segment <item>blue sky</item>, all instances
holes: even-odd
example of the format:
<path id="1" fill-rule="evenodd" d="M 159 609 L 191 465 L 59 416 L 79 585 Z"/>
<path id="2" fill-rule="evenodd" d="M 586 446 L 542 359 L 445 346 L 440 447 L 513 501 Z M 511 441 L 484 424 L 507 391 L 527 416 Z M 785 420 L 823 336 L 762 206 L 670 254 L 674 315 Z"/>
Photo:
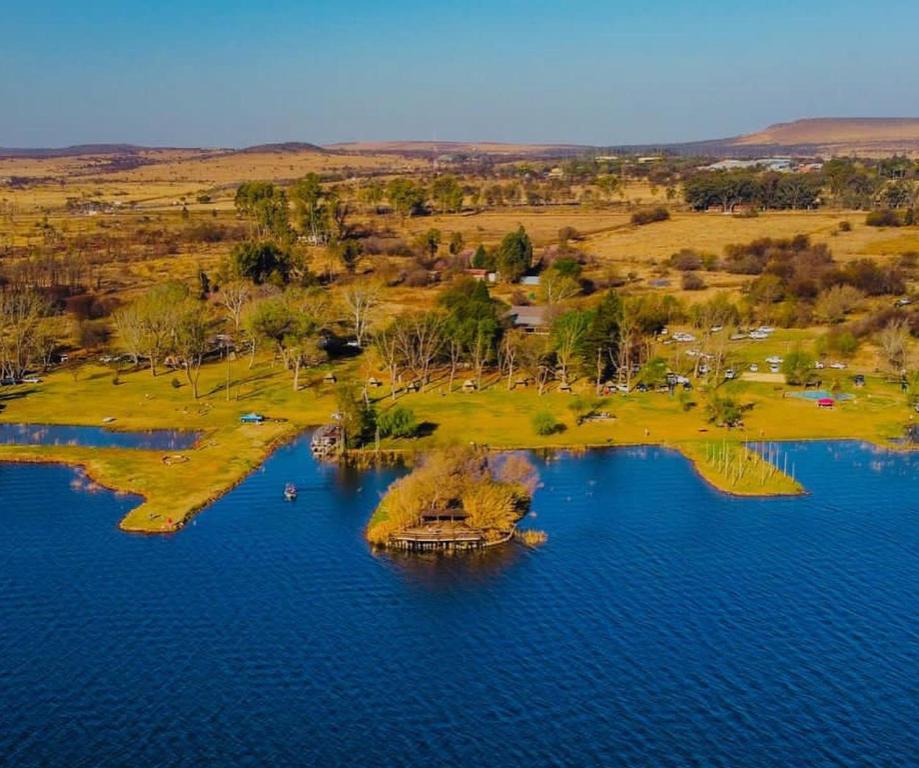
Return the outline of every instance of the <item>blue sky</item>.
<path id="1" fill-rule="evenodd" d="M 599 144 L 648 143 L 722 137 L 756 130 L 771 123 L 811 116 L 919 116 L 919 91 L 912 82 L 919 65 L 919 3 L 812 2 L 680 2 L 673 0 L 634 2 L 417 2 L 410 0 L 331 2 L 276 0 L 245 2 L 110 1 L 17 3 L 7 0 L 0 14 L 0 146 L 46 146 L 113 141 L 172 146 L 239 146 L 272 141 L 299 140 L 319 143 L 363 139 L 550 141 Z"/>

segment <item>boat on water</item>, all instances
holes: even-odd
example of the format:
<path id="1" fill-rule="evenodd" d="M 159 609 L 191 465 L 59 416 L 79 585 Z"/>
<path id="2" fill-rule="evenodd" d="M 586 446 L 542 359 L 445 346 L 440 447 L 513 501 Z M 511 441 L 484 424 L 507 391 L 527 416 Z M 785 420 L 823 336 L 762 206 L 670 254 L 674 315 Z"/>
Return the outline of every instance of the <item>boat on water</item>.
<path id="1" fill-rule="evenodd" d="M 296 499 L 297 495 L 297 488 L 291 483 L 286 483 L 284 490 L 284 498 L 288 501 L 292 501 Z"/>

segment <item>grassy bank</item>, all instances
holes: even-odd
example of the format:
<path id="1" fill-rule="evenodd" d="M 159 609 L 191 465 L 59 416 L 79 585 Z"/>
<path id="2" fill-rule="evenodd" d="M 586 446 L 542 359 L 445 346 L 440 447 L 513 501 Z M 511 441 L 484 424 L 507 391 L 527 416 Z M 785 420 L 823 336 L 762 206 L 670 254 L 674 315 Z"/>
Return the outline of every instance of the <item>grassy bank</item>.
<path id="1" fill-rule="evenodd" d="M 709 483 L 722 491 L 740 496 L 796 495 L 805 492 L 794 476 L 794 471 L 785 466 L 785 461 L 780 468 L 780 455 L 770 457 L 771 461 L 746 446 L 726 441 L 711 441 L 690 441 L 679 444 L 678 448 L 692 463 L 697 472 Z"/>
<path id="2" fill-rule="evenodd" d="M 264 359 L 251 368 L 241 359 L 230 367 L 230 400 L 226 399 L 224 364 L 205 365 L 201 379 L 202 398 L 194 402 L 186 385 L 175 387 L 171 372 L 153 378 L 148 371 L 120 373 L 115 383 L 111 369 L 89 364 L 73 375 L 67 371 L 52 372 L 42 384 L 5 388 L 0 396 L 0 420 L 11 422 L 98 425 L 111 418 L 111 428 L 129 430 L 164 428 L 195 430 L 203 434 L 195 448 L 180 452 L 187 460 L 169 464 L 163 451 L 67 446 L 0 446 L 0 460 L 52 461 L 83 465 L 95 481 L 110 488 L 142 495 L 145 501 L 122 521 L 123 529 L 156 533 L 173 530 L 256 468 L 276 445 L 309 426 L 327 422 L 334 407 L 333 388 L 322 383 L 323 370 L 312 371 L 301 391 L 294 393 L 288 373 Z M 812 401 L 785 397 L 788 388 L 760 382 L 735 382 L 721 388 L 745 405 L 744 428 L 725 431 L 706 422 L 703 396 L 696 392 L 686 401 L 661 393 L 614 395 L 601 406 L 613 418 L 579 424 L 568 407 L 573 396 L 553 391 L 540 397 L 533 388 L 509 392 L 501 381 L 491 379 L 481 392 L 447 392 L 446 380 L 434 382 L 426 392 L 403 395 L 397 402 L 411 408 L 425 428 L 423 438 L 382 441 L 381 451 L 417 451 L 471 442 L 497 449 L 530 448 L 570 448 L 638 444 L 663 444 L 679 450 L 692 461 L 703 478 L 725 492 L 741 494 L 780 494 L 800 492 L 800 485 L 780 471 L 764 467 L 741 446 L 745 442 L 815 439 L 863 439 L 882 444 L 900 435 L 911 414 L 895 385 L 870 377 L 866 388 L 856 391 L 856 398 L 831 410 L 818 409 Z M 561 426 L 552 435 L 537 435 L 532 424 L 533 414 L 544 410 L 553 414 Z M 239 424 L 239 415 L 249 411 L 260 411 L 272 420 L 257 426 Z M 375 391 L 379 411 L 391 407 L 387 387 Z M 356 375 L 356 364 L 338 365 L 339 376 Z M 730 455 L 712 458 L 717 449 Z"/>

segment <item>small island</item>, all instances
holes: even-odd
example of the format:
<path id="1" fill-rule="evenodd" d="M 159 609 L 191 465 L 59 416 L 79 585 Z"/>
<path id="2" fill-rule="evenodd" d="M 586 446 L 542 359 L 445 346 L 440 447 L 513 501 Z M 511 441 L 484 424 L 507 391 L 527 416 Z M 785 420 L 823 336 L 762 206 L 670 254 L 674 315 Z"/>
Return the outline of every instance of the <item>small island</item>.
<path id="1" fill-rule="evenodd" d="M 495 456 L 474 448 L 452 448 L 428 454 L 412 472 L 391 484 L 368 525 L 365 536 L 375 546 L 413 551 L 467 550 L 484 548 L 508 542 L 515 534 L 517 522 L 526 514 L 538 482 L 536 470 L 524 455 L 514 453 Z"/>

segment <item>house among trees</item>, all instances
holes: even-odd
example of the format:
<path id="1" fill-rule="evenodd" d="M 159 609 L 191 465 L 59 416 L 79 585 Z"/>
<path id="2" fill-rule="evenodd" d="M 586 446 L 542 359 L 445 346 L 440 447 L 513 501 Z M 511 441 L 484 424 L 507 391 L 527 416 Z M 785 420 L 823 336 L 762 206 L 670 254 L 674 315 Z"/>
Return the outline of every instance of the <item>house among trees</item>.
<path id="1" fill-rule="evenodd" d="M 522 329 L 528 333 L 546 333 L 548 326 L 545 306 L 527 306 L 515 305 L 510 308 L 508 315 L 514 327 Z"/>

